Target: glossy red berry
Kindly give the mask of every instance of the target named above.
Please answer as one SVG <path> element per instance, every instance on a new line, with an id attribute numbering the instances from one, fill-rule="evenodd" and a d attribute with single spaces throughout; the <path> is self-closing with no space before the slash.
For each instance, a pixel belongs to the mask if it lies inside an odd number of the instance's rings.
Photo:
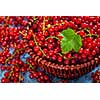
<path id="1" fill-rule="evenodd" d="M 34 44 L 33 40 L 30 40 L 29 42 L 29 46 L 34 46 Z"/>
<path id="2" fill-rule="evenodd" d="M 29 76 L 32 80 L 34 77 L 33 72 L 32 74 L 31 72 Z"/>
<path id="3" fill-rule="evenodd" d="M 7 83 L 7 79 L 6 78 L 2 78 L 1 81 L 1 83 Z"/>
<path id="4" fill-rule="evenodd" d="M 85 33 L 82 29 L 79 33 L 79 35 L 83 37 L 84 35 L 85 37 Z"/>
<path id="5" fill-rule="evenodd" d="M 39 47 L 37 46 L 35 46 L 33 47 L 35 52 L 38 52 L 39 51 Z"/>
<path id="6" fill-rule="evenodd" d="M 62 62 L 62 57 L 59 56 L 58 58 L 58 62 Z"/>

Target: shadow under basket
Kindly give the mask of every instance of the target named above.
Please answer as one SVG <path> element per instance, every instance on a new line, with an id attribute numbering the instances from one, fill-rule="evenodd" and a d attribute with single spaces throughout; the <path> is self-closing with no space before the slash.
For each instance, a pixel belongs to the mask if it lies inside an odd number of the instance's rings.
<path id="1" fill-rule="evenodd" d="M 33 57 L 34 60 L 36 65 L 37 65 L 42 68 L 42 69 L 50 74 L 51 74 L 57 77 L 69 79 L 76 79 L 87 73 L 91 71 L 96 67 L 98 66 L 100 60 L 100 56 L 98 54 L 98 57 L 96 57 L 93 59 L 89 61 L 82 64 L 70 65 L 72 66 L 66 65 L 66 66 L 62 64 L 61 65 L 59 64 L 54 63 L 43 59 L 44 58 L 41 58 L 38 56 L 34 54 Z"/>

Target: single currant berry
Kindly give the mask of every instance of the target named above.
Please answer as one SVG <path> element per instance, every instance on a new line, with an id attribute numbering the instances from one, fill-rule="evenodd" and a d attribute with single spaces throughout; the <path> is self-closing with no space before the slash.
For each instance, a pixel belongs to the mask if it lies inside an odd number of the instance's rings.
<path id="1" fill-rule="evenodd" d="M 82 54 L 83 52 L 83 48 L 80 48 L 78 52 Z"/>
<path id="2" fill-rule="evenodd" d="M 79 55 L 76 53 L 75 55 L 74 53 L 74 58 L 76 58 L 77 59 Z"/>
<path id="3" fill-rule="evenodd" d="M 46 41 L 45 40 L 44 46 L 48 47 L 46 46 L 48 46 L 48 42 Z"/>
<path id="4" fill-rule="evenodd" d="M 57 58 L 58 62 L 62 62 L 63 58 L 62 60 L 62 57 L 58 56 L 58 60 Z"/>
<path id="5" fill-rule="evenodd" d="M 52 50 L 49 51 L 49 56 L 52 56 L 54 53 L 54 51 Z"/>
<path id="6" fill-rule="evenodd" d="M 92 29 L 90 29 L 90 34 L 94 34 L 94 30 Z"/>
<path id="7" fill-rule="evenodd" d="M 32 37 L 30 35 L 26 35 L 26 39 L 28 40 Z"/>
<path id="8" fill-rule="evenodd" d="M 92 43 L 88 43 L 87 46 L 89 49 L 92 48 Z"/>
<path id="9" fill-rule="evenodd" d="M 64 60 L 64 64 L 69 65 L 70 61 L 68 60 Z"/>
<path id="10" fill-rule="evenodd" d="M 42 52 L 40 51 L 38 51 L 37 54 L 38 56 L 42 56 Z"/>
<path id="11" fill-rule="evenodd" d="M 42 35 L 40 38 L 41 41 L 44 41 L 45 39 L 46 38 Z"/>
<path id="12" fill-rule="evenodd" d="M 35 52 L 38 52 L 39 51 L 39 47 L 38 46 L 34 46 L 33 48 Z"/>
<path id="13" fill-rule="evenodd" d="M 92 42 L 93 41 L 93 37 L 87 37 L 86 40 L 88 43 Z"/>
<path id="14" fill-rule="evenodd" d="M 25 66 L 24 68 L 23 66 L 20 70 L 22 70 L 20 71 L 24 73 L 26 70 Z"/>
<path id="15" fill-rule="evenodd" d="M 32 31 L 31 29 L 28 33 L 29 36 L 32 36 Z"/>
<path id="16" fill-rule="evenodd" d="M 29 41 L 29 46 L 34 46 L 34 41 L 32 40 Z"/>
<path id="17" fill-rule="evenodd" d="M 38 72 L 38 75 L 41 76 L 44 74 L 42 72 Z"/>
<path id="18" fill-rule="evenodd" d="M 81 26 L 83 28 L 87 28 L 89 26 L 85 23 L 82 23 Z"/>
<path id="19" fill-rule="evenodd" d="M 4 75 L 6 77 L 10 76 L 9 75 L 9 72 L 5 72 Z"/>
<path id="20" fill-rule="evenodd" d="M 38 32 L 38 36 L 41 37 L 42 36 L 42 32 Z"/>
<path id="21" fill-rule="evenodd" d="M 46 75 L 43 76 L 44 80 L 46 80 L 46 81 L 50 78 Z"/>
<path id="22" fill-rule="evenodd" d="M 81 58 L 84 58 L 85 60 L 86 56 L 85 54 L 80 55 L 83 57 Z"/>
<path id="23" fill-rule="evenodd" d="M 18 83 L 18 81 L 19 80 L 15 79 L 14 78 L 13 83 Z"/>
<path id="24" fill-rule="evenodd" d="M 1 83 L 7 83 L 7 79 L 3 77 L 1 80 Z"/>
<path id="25" fill-rule="evenodd" d="M 56 25 L 54 28 L 55 31 L 58 31 L 59 29 L 58 25 L 57 27 Z"/>
<path id="26" fill-rule="evenodd" d="M 52 55 L 52 60 L 56 60 L 57 58 L 57 56 L 56 55 Z"/>
<path id="27" fill-rule="evenodd" d="M 98 38 L 97 41 L 100 42 L 100 38 Z"/>
<path id="28" fill-rule="evenodd" d="M 39 76 L 40 79 L 43 80 L 44 80 L 44 77 L 43 76 Z"/>
<path id="29" fill-rule="evenodd" d="M 1 71 L 7 70 L 6 69 L 6 67 L 5 66 L 1 66 Z"/>
<path id="30" fill-rule="evenodd" d="M 76 21 L 77 24 L 81 24 L 82 20 L 81 18 L 78 18 Z"/>
<path id="31" fill-rule="evenodd" d="M 50 35 L 51 37 L 55 35 L 55 32 L 51 32 Z"/>
<path id="32" fill-rule="evenodd" d="M 95 81 L 99 80 L 99 76 L 97 75 L 96 74 L 93 78 L 94 82 Z"/>
<path id="33" fill-rule="evenodd" d="M 74 60 L 73 58 L 71 61 L 72 64 L 75 64 L 76 62 L 75 58 Z"/>
<path id="34" fill-rule="evenodd" d="M 31 72 L 29 76 L 32 80 L 34 77 L 33 72 L 32 74 Z"/>
<path id="35" fill-rule="evenodd" d="M 15 74 L 16 79 L 17 78 L 19 77 L 19 73 L 17 71 Z"/>
<path id="36" fill-rule="evenodd" d="M 16 72 L 20 71 L 19 70 L 19 67 L 15 67 L 14 70 Z"/>
<path id="37" fill-rule="evenodd" d="M 49 32 L 53 32 L 54 31 L 54 27 L 50 27 L 48 30 Z"/>
<path id="38" fill-rule="evenodd" d="M 65 56 L 68 56 L 66 57 L 70 59 L 72 57 L 71 53 L 69 53 Z"/>
<path id="39" fill-rule="evenodd" d="M 79 35 L 83 37 L 84 35 L 85 37 L 85 33 L 82 29 L 79 33 Z"/>
<path id="40" fill-rule="evenodd" d="M 2 44 L 2 46 L 6 46 L 7 42 L 5 41 L 3 41 Z"/>
<path id="41" fill-rule="evenodd" d="M 96 55 L 96 51 L 94 49 L 92 52 L 92 55 Z"/>
<path id="42" fill-rule="evenodd" d="M 49 50 L 53 49 L 53 45 L 52 44 L 48 44 L 48 48 Z"/>
<path id="43" fill-rule="evenodd" d="M 43 46 L 43 42 L 42 41 L 38 41 L 39 46 Z"/>
<path id="44" fill-rule="evenodd" d="M 36 78 L 38 78 L 39 74 L 38 76 L 38 72 L 33 72 L 33 76 Z"/>
<path id="45" fill-rule="evenodd" d="M 48 31 L 45 31 L 44 33 L 44 37 L 45 35 L 46 37 L 49 35 Z"/>
<path id="46" fill-rule="evenodd" d="M 54 39 L 53 38 L 49 38 L 48 41 L 50 43 L 54 42 Z"/>
<path id="47" fill-rule="evenodd" d="M 89 55 L 90 53 L 89 49 L 84 49 L 84 54 Z"/>
<path id="48" fill-rule="evenodd" d="M 23 48 L 22 47 L 21 44 L 18 44 L 17 47 L 19 49 Z"/>
<path id="49" fill-rule="evenodd" d="M 48 49 L 46 48 L 43 49 L 43 50 L 45 54 L 48 53 Z"/>
<path id="50" fill-rule="evenodd" d="M 37 28 L 37 24 L 33 24 L 32 28 L 35 29 Z"/>

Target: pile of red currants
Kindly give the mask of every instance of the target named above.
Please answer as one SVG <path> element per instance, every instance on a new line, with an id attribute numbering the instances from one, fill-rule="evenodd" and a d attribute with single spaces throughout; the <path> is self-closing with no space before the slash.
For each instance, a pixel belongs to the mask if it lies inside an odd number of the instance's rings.
<path id="1" fill-rule="evenodd" d="M 45 72 L 47 72 L 54 75 L 54 76 L 61 77 L 67 79 L 72 79 L 77 78 L 87 73 L 97 66 L 99 62 L 100 56 L 100 17 L 98 16 L 0 16 L 0 50 L 1 48 L 0 55 L 0 69 L 1 71 L 5 71 L 4 76 L 1 80 L 1 82 L 5 83 L 12 82 L 23 82 L 24 80 L 23 76 L 26 72 L 30 72 L 30 73 L 29 77 L 32 79 L 36 78 L 39 82 L 43 83 L 48 82 L 48 83 L 53 81 L 50 78 Z M 20 56 L 25 53 L 27 53 L 31 56 L 25 60 L 27 62 L 23 62 L 20 58 Z M 11 54 L 9 51 L 10 48 L 14 48 L 14 52 Z M 41 72 L 37 70 L 39 66 L 41 67 L 43 71 Z M 61 81 L 65 83 L 64 79 Z"/>
<path id="2" fill-rule="evenodd" d="M 97 72 L 93 72 L 92 71 L 91 76 L 93 83 L 100 83 L 100 70 L 95 71 Z"/>

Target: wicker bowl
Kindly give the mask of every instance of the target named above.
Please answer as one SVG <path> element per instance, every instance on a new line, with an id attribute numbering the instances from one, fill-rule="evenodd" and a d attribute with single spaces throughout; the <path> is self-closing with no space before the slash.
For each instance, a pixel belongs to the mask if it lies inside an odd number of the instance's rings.
<path id="1" fill-rule="evenodd" d="M 82 64 L 70 65 L 72 66 L 66 65 L 66 66 L 62 64 L 57 64 L 46 60 L 42 58 L 41 58 L 35 54 L 34 53 L 33 58 L 35 62 L 35 64 L 37 64 L 39 66 L 45 71 L 53 75 L 61 78 L 72 79 L 76 79 L 85 74 L 89 72 L 95 68 L 97 66 L 98 66 L 100 58 L 100 56 L 96 57 L 90 61 L 86 62 Z"/>

